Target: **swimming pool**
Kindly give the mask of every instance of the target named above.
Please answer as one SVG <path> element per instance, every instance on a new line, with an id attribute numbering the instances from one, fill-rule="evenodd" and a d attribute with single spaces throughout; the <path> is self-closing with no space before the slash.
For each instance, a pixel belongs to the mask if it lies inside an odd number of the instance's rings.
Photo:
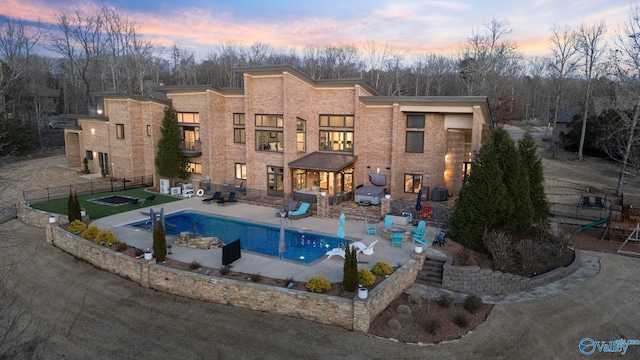
<path id="1" fill-rule="evenodd" d="M 290 260 L 307 264 L 311 263 L 325 255 L 328 250 L 342 246 L 349 241 L 340 238 L 308 232 L 304 230 L 285 228 L 285 240 L 286 250 L 281 256 L 278 252 L 280 230 L 279 226 L 271 226 L 187 211 L 165 216 L 165 222 L 171 226 L 167 226 L 167 234 L 177 235 L 183 232 L 189 232 L 204 236 L 215 236 L 226 244 L 241 238 L 241 249 L 266 255 Z M 131 224 L 132 226 L 144 228 L 149 226 L 146 221 Z"/>

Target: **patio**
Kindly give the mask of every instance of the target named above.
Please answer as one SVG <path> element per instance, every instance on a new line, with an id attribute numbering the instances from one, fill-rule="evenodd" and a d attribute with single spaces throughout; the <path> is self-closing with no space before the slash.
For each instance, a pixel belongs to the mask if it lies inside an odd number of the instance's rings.
<path id="1" fill-rule="evenodd" d="M 311 276 L 322 275 L 333 283 L 342 281 L 343 273 L 343 259 L 339 257 L 328 259 L 324 257 L 310 264 L 303 264 L 258 254 L 243 251 L 241 258 L 232 264 L 232 270 L 252 274 L 259 274 L 268 277 L 306 282 Z M 273 208 L 240 203 L 224 207 L 220 206 L 203 204 L 199 196 L 162 205 L 166 214 L 187 210 L 270 225 L 279 226 L 279 218 L 275 217 Z M 365 226 L 363 222 L 345 221 L 345 239 L 362 242 L 368 244 L 379 239 L 371 256 L 359 254 L 360 267 L 371 269 L 376 262 L 382 261 L 394 266 L 402 264 L 411 258 L 414 247 L 409 241 L 401 248 L 397 247 L 391 248 L 390 242 L 382 238 L 383 221 L 377 223 L 377 235 L 369 236 L 365 234 Z M 126 224 L 149 219 L 141 211 L 148 212 L 151 207 L 147 207 L 95 220 L 92 224 L 102 228 L 109 228 L 121 241 L 141 249 L 152 248 L 152 233 Z M 213 249 L 205 250 L 174 246 L 168 258 L 188 263 L 195 261 L 208 268 L 222 268 L 221 249 Z M 302 229 L 316 233 L 335 236 L 338 229 L 338 220 L 320 218 L 314 216 L 287 222 L 286 227 L 292 229 Z M 445 256 L 438 249 L 427 248 L 423 251 L 439 256 Z M 431 241 L 436 232 L 436 228 L 430 228 L 428 237 Z M 167 236 L 167 244 L 174 244 L 175 236 Z M 156 205 L 153 210 L 160 210 Z"/>

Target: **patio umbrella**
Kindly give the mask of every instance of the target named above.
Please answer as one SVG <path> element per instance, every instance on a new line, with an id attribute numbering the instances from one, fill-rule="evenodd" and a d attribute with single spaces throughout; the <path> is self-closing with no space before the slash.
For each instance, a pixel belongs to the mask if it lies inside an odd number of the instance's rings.
<path id="1" fill-rule="evenodd" d="M 417 200 L 415 208 L 417 214 L 421 209 L 421 204 L 422 190 L 420 189 L 418 193 Z"/>
<path id="2" fill-rule="evenodd" d="M 337 233 L 337 237 L 341 239 L 344 239 L 345 233 L 344 224 L 345 226 L 345 217 L 344 213 L 341 213 L 339 220 L 339 228 Z"/>
<path id="3" fill-rule="evenodd" d="M 285 234 L 285 217 L 281 215 L 280 220 L 280 232 L 279 236 L 278 253 L 281 257 L 284 252 L 286 251 Z"/>

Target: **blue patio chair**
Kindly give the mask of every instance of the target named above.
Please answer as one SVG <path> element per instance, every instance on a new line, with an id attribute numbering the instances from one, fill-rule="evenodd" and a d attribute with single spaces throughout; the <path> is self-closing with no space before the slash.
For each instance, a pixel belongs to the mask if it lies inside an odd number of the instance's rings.
<path id="1" fill-rule="evenodd" d="M 424 231 L 426 227 L 426 222 L 423 220 L 421 220 L 418 224 L 417 226 L 412 226 L 411 230 L 412 234 L 416 234 L 420 233 Z"/>
<path id="2" fill-rule="evenodd" d="M 391 247 L 397 246 L 402 248 L 403 246 L 403 242 L 404 234 L 400 232 L 395 232 L 397 233 L 393 233 L 391 239 Z"/>
<path id="3" fill-rule="evenodd" d="M 365 218 L 366 234 L 369 235 L 376 235 L 377 233 L 375 224 L 369 225 L 367 218 Z"/>
<path id="4" fill-rule="evenodd" d="M 425 239 L 427 235 L 428 232 L 426 228 L 423 232 L 419 233 L 414 233 L 413 236 L 412 243 L 418 243 L 425 246 L 428 246 L 428 244 L 426 240 Z"/>
<path id="5" fill-rule="evenodd" d="M 385 229 L 392 228 L 393 226 L 393 221 L 391 216 L 390 215 L 386 215 L 384 219 L 384 227 Z"/>

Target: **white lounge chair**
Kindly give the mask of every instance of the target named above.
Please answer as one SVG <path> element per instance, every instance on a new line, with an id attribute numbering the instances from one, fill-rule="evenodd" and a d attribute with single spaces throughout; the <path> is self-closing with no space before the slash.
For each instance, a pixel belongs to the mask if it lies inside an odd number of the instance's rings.
<path id="1" fill-rule="evenodd" d="M 327 258 L 328 259 L 335 255 L 345 258 L 345 254 L 346 254 L 345 250 L 340 248 L 334 248 L 326 252 Z"/>
<path id="2" fill-rule="evenodd" d="M 366 255 L 372 255 L 374 252 L 374 247 L 378 241 L 379 240 L 375 240 L 369 245 L 368 246 L 361 242 L 357 241 L 352 243 L 351 245 L 355 248 L 357 248 L 357 252 L 360 253 L 360 252 Z"/>

